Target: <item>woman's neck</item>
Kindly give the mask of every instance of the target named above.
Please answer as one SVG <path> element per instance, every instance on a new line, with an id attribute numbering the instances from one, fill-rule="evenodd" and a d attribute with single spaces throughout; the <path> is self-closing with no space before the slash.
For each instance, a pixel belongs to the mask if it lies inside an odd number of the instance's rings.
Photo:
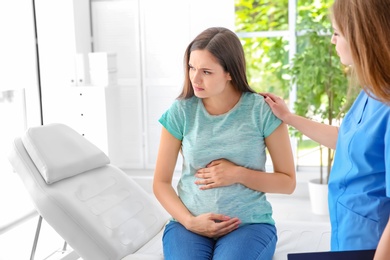
<path id="1" fill-rule="evenodd" d="M 219 115 L 224 114 L 231 110 L 239 101 L 242 93 L 235 90 L 228 93 L 219 95 L 220 96 L 205 98 L 202 100 L 203 104 L 208 113 L 212 115 Z"/>

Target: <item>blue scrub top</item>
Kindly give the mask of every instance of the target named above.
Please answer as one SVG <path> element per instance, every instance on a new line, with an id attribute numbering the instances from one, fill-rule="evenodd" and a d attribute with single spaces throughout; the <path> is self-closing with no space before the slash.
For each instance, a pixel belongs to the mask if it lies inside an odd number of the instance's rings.
<path id="1" fill-rule="evenodd" d="M 329 207 L 332 230 L 331 251 L 375 249 L 383 231 L 389 219 L 390 207 L 390 107 L 370 97 L 362 91 L 345 117 L 339 130 L 335 156 L 329 182 Z"/>

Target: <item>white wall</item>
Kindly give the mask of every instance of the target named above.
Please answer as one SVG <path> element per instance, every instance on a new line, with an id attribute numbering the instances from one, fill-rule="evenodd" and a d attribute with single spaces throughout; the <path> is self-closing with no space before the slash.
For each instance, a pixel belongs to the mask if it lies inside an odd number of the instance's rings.
<path id="1" fill-rule="evenodd" d="M 65 93 L 71 87 L 79 87 L 88 83 L 80 84 L 77 79 L 75 85 L 68 78 L 77 77 L 78 65 L 72 64 L 73 54 L 89 52 L 88 45 L 92 41 L 91 51 L 112 53 L 116 54 L 116 83 L 106 87 L 113 89 L 107 97 L 92 105 L 97 110 L 101 106 L 110 111 L 106 113 L 107 129 L 102 129 L 100 121 L 84 121 L 86 125 L 90 125 L 89 132 L 96 128 L 93 141 L 98 143 L 107 140 L 108 144 L 100 147 L 108 147 L 108 153 L 113 163 L 124 169 L 153 169 L 156 159 L 161 128 L 158 119 L 180 92 L 183 76 L 183 59 L 185 48 L 198 33 L 210 26 L 222 26 L 234 29 L 234 0 L 199 1 L 181 0 L 91 0 L 91 14 L 86 9 L 85 0 L 57 0 L 55 5 L 52 0 L 36 0 L 38 13 L 38 36 L 43 77 L 42 81 L 45 123 L 62 120 L 72 125 L 80 124 L 76 119 L 72 122 L 69 112 L 75 101 Z M 87 37 L 89 26 L 93 35 Z M 78 114 L 84 113 L 77 107 Z M 83 31 L 82 36 L 77 36 Z"/>
<path id="2" fill-rule="evenodd" d="M 39 100 L 38 91 L 38 82 L 35 38 L 33 16 L 32 1 L 28 0 L 19 0 L 17 1 L 2 1 L 0 11 L 0 32 L 1 36 L 0 47 L 1 54 L 0 63 L 0 91 L 11 90 L 17 90 L 24 89 L 28 98 L 26 101 L 26 111 L 28 114 L 24 125 L 34 125 L 39 124 L 40 120 Z"/>

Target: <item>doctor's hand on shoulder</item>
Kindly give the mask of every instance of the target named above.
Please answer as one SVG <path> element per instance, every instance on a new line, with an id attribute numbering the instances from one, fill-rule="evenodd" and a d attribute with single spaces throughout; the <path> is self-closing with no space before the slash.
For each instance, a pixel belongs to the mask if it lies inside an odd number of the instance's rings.
<path id="1" fill-rule="evenodd" d="M 288 119 L 292 114 L 289 109 L 285 101 L 280 97 L 274 94 L 270 93 L 258 93 L 263 96 L 265 101 L 269 106 L 275 115 L 276 116 L 285 123 L 289 124 Z"/>

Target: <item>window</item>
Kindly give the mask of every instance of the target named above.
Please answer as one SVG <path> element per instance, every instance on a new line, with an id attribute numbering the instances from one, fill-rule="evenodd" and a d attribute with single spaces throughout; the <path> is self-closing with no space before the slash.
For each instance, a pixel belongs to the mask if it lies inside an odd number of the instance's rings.
<path id="1" fill-rule="evenodd" d="M 243 43 L 247 61 L 248 73 L 248 79 L 251 87 L 260 92 L 271 92 L 283 97 L 288 102 L 291 110 L 306 116 L 304 108 L 296 110 L 302 100 L 298 100 L 295 105 L 300 89 L 305 92 L 309 87 L 321 88 L 320 84 L 313 86 L 298 86 L 292 83 L 292 74 L 290 67 L 296 54 L 304 52 L 307 47 L 312 48 L 309 37 L 307 37 L 308 32 L 322 30 L 323 37 L 329 37 L 330 21 L 327 12 L 333 0 L 284 0 L 280 1 L 266 0 L 235 0 L 236 21 L 236 31 Z M 328 160 L 321 161 L 321 146 L 303 136 L 299 141 L 293 139 L 293 144 L 296 151 L 297 165 L 317 166 Z M 330 123 L 324 115 L 316 115 L 316 118 L 325 123 Z M 330 45 L 330 39 L 325 39 L 324 43 Z M 326 157 L 327 151 L 324 151 L 322 156 Z M 313 62 L 318 65 L 323 67 L 323 64 Z M 338 63 L 337 57 L 334 63 Z M 326 106 L 326 103 L 318 105 Z M 347 87 L 347 82 L 343 88 Z"/>

